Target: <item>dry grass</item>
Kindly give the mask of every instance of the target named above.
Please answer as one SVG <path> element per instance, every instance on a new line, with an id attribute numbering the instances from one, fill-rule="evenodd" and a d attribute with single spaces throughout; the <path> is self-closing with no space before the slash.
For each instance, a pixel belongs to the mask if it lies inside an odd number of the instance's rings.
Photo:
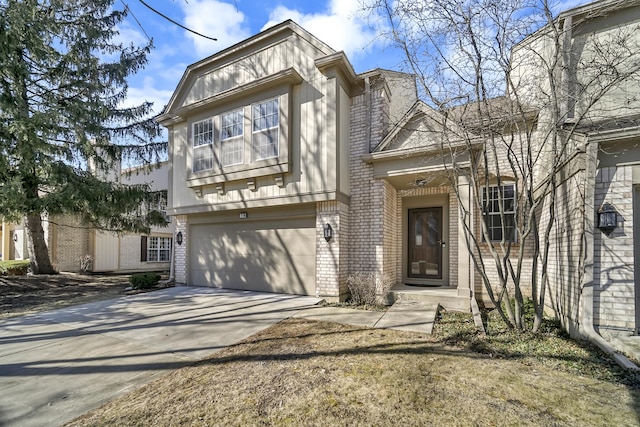
<path id="1" fill-rule="evenodd" d="M 485 339 L 476 334 L 468 317 L 446 314 L 434 336 L 388 330 L 378 330 L 298 319 L 284 321 L 195 365 L 175 371 L 72 422 L 69 426 L 263 426 L 424 426 L 428 425 L 491 426 L 529 425 L 534 426 L 631 426 L 639 424 L 640 392 L 638 377 L 623 373 L 590 348 L 566 339 L 561 334 L 549 333 L 537 337 L 530 356 L 516 350 L 528 338 L 510 339 L 514 346 L 505 346 L 500 334 Z M 599 369 L 583 369 L 591 364 Z"/>

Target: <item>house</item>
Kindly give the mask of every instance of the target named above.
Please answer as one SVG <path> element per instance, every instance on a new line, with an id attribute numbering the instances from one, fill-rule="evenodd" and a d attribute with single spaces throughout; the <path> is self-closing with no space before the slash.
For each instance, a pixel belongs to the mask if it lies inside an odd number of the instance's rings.
<path id="1" fill-rule="evenodd" d="M 425 160 L 425 147 L 408 148 L 402 144 L 385 144 L 384 137 L 412 108 L 422 114 L 435 114 L 418 101 L 414 76 L 381 69 L 357 75 L 343 52 L 336 52 L 292 21 L 286 21 L 187 68 L 164 112 L 156 119 L 169 129 L 169 214 L 176 218 L 177 232 L 183 236 L 183 244 L 175 247 L 177 283 L 319 296 L 331 300 L 343 300 L 348 296 L 347 275 L 356 272 L 371 272 L 403 282 L 440 286 L 453 307 L 468 309 L 472 282 L 467 246 L 459 244 L 461 226 L 456 201 L 441 175 L 445 169 L 438 155 Z M 409 250 L 409 240 L 422 235 L 419 252 Z M 426 185 L 415 184 L 429 172 L 435 177 Z"/>
<path id="2" fill-rule="evenodd" d="M 80 272 L 87 267 L 87 271 L 100 272 L 169 271 L 174 226 L 172 221 L 165 227 L 152 227 L 148 236 L 132 233 L 113 233 L 84 226 L 79 218 L 68 216 L 44 217 L 43 224 L 51 261 L 57 271 Z M 114 170 L 105 175 L 105 179 L 117 180 L 124 184 L 149 184 L 152 191 L 166 191 L 168 184 L 168 164 L 166 161 L 159 164 L 146 167 L 135 167 L 122 170 Z M 2 260 L 28 259 L 25 230 L 23 224 L 12 224 L 4 222 L 2 230 Z M 158 210 L 165 211 L 166 201 L 161 201 Z M 90 260 L 85 267 L 80 259 Z"/>
<path id="3" fill-rule="evenodd" d="M 448 116 L 419 100 L 413 76 L 380 68 L 357 75 L 343 52 L 336 52 L 292 21 L 286 21 L 188 67 L 164 111 L 156 119 L 169 130 L 169 165 L 168 214 L 176 219 L 175 276 L 178 284 L 321 296 L 328 300 L 343 300 L 348 296 L 347 275 L 364 271 L 391 278 L 398 285 L 430 286 L 437 301 L 448 309 L 469 310 L 475 301 L 489 301 L 472 259 L 477 255 L 467 244 L 464 230 L 477 230 L 486 223 L 489 240 L 501 241 L 503 230 L 500 212 L 476 208 L 503 203 L 502 218 L 514 222 L 516 215 L 517 176 L 492 176 L 486 192 L 478 195 L 464 173 L 456 173 L 469 167 L 475 148 L 487 143 L 480 137 L 451 154 L 443 153 L 441 139 Z M 552 192 L 563 200 L 552 223 L 548 285 L 551 293 L 549 307 L 574 334 L 585 334 L 595 327 L 631 333 L 640 326 L 634 257 L 639 253 L 633 222 L 639 213 L 640 156 L 635 120 L 619 120 L 610 126 L 610 115 L 589 122 L 599 124 L 591 130 L 574 128 L 571 154 L 567 156 Z M 612 27 L 636 26 L 640 19 L 637 2 L 614 2 L 604 12 L 600 2 L 565 12 L 558 19 L 575 30 L 564 39 L 572 61 L 587 53 L 590 39 L 606 36 Z M 602 234 L 594 221 L 606 202 L 615 208 L 618 220 L 612 233 Z M 550 123 L 543 107 L 523 114 L 524 129 L 542 132 Z M 540 39 L 532 36 L 513 52 L 519 56 L 522 91 L 528 90 L 523 79 L 531 65 L 522 59 Z M 608 109 L 622 102 L 629 119 L 638 111 L 633 91 L 622 101 L 617 94 L 601 101 Z M 526 283 L 541 275 L 525 252 L 522 274 Z M 560 95 L 570 100 L 573 111 L 581 105 L 574 92 Z M 499 109 L 513 101 L 508 95 L 491 104 Z M 569 77 L 575 82 L 581 74 L 575 70 Z M 489 243 L 482 241 L 480 251 L 488 251 Z M 583 23 L 574 29 L 572 20 Z"/>
<path id="4" fill-rule="evenodd" d="M 639 49 L 640 1 L 598 1 L 566 11 L 557 16 L 557 25 L 564 30 L 560 47 L 563 60 L 557 67 L 563 71 L 559 96 L 565 103 L 560 126 L 572 132 L 571 140 L 567 142 L 566 161 L 557 175 L 555 197 L 558 202 L 550 238 L 551 262 L 548 269 L 550 307 L 568 331 L 575 335 L 602 336 L 619 348 L 623 348 L 631 335 L 640 335 L 640 228 L 640 178 L 640 100 L 638 96 Z M 525 42 L 531 45 L 544 39 L 544 29 Z M 540 117 L 548 115 L 543 106 Z"/>

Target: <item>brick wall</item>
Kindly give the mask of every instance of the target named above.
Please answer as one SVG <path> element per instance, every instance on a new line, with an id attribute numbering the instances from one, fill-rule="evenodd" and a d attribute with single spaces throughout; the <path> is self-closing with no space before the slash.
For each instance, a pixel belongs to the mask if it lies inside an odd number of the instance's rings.
<path id="1" fill-rule="evenodd" d="M 120 237 L 120 269 L 125 271 L 138 270 L 142 271 L 147 270 L 153 270 L 157 271 L 164 270 L 168 271 L 170 268 L 170 262 L 141 262 L 141 235 L 127 234 Z M 167 237 L 172 238 L 172 234 L 163 234 L 153 233 L 149 236 L 158 237 Z"/>
<path id="2" fill-rule="evenodd" d="M 349 273 L 362 272 L 371 272 L 382 273 L 384 269 L 383 215 L 385 195 L 383 181 L 373 179 L 373 166 L 362 161 L 361 156 L 368 152 L 380 142 L 386 130 L 385 123 L 382 119 L 386 109 L 386 93 L 380 89 L 378 93 L 366 93 L 353 98 L 351 110 L 350 151 L 350 170 L 351 196 L 349 212 L 350 223 L 349 228 Z M 371 139 L 367 140 L 367 135 L 371 135 Z M 367 111 L 371 105 L 371 112 Z"/>
<path id="3" fill-rule="evenodd" d="M 49 251 L 54 268 L 59 271 L 80 272 L 80 257 L 91 253 L 89 230 L 82 225 L 80 218 L 73 216 L 66 215 L 52 218 L 49 227 Z"/>
<path id="4" fill-rule="evenodd" d="M 176 225 L 175 233 L 182 232 L 183 237 L 183 241 L 182 245 L 175 244 L 174 263 L 175 261 L 174 272 L 176 284 L 183 285 L 187 283 L 187 250 L 189 243 L 188 224 L 186 215 L 179 215 L 175 217 Z"/>
<path id="5" fill-rule="evenodd" d="M 348 292 L 347 284 L 349 228 L 349 209 L 346 204 L 335 201 L 317 202 L 316 227 L 316 295 L 331 300 L 344 300 Z M 327 222 L 332 228 L 332 238 L 327 242 L 324 237 L 324 226 Z"/>
<path id="6" fill-rule="evenodd" d="M 350 226 L 349 251 L 349 273 L 375 273 L 379 280 L 385 275 L 395 276 L 398 256 L 397 249 L 397 218 L 390 212 L 395 212 L 397 203 L 396 190 L 386 181 L 373 179 L 373 166 L 362 161 L 362 155 L 370 152 L 377 147 L 389 130 L 390 99 L 383 80 L 372 79 L 368 91 L 352 99 L 350 141 L 350 169 L 351 197 L 349 210 Z"/>
<path id="7" fill-rule="evenodd" d="M 384 195 L 383 200 L 384 204 L 383 219 L 383 269 L 382 273 L 386 276 L 393 278 L 395 283 L 401 283 L 402 279 L 401 272 L 401 267 L 397 267 L 402 255 L 401 242 L 402 235 L 401 224 L 401 215 L 398 215 L 398 205 L 400 201 L 396 189 L 388 182 L 384 180 L 383 185 Z"/>
<path id="8" fill-rule="evenodd" d="M 551 207 L 549 203 L 549 195 L 540 209 L 540 231 L 543 232 L 550 220 L 550 207 L 554 213 L 554 223 L 549 240 L 549 260 L 547 270 L 549 292 L 546 297 L 545 305 L 552 310 L 568 331 L 577 331 L 580 318 L 580 301 L 583 261 L 584 199 L 584 184 L 586 177 L 584 168 L 576 168 L 572 171 L 567 167 L 559 173 L 555 199 L 555 206 Z M 582 158 L 576 157 L 573 162 L 583 162 Z"/>
<path id="9" fill-rule="evenodd" d="M 618 213 L 618 227 L 608 236 L 598 230 L 594 233 L 594 281 L 596 285 L 594 296 L 594 321 L 601 328 L 620 328 L 632 330 L 634 326 L 635 303 L 634 298 L 634 254 L 633 231 L 633 192 L 632 168 L 628 166 L 599 168 L 596 175 L 595 204 L 596 209 L 604 203 L 611 203 Z"/>

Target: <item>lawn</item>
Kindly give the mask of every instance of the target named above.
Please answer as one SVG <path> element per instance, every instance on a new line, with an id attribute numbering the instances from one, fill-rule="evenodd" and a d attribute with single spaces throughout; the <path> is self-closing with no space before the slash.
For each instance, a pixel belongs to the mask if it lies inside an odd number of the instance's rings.
<path id="1" fill-rule="evenodd" d="M 433 335 L 358 327 L 299 319 L 286 320 L 192 366 L 178 370 L 115 400 L 72 422 L 68 426 L 228 426 L 417 426 L 438 425 L 479 426 L 599 426 L 603 425 L 640 426 L 640 374 L 624 371 L 596 349 L 569 339 L 549 322 L 541 334 L 524 336 L 506 332 L 491 322 L 488 336 L 478 334 L 469 315 L 444 312 Z"/>

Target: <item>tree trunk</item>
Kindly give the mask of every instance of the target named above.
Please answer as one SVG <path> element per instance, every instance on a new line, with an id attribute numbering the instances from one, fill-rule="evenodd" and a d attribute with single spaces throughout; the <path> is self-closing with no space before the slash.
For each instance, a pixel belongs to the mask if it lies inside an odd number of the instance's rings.
<path id="1" fill-rule="evenodd" d="M 32 213 L 25 216 L 25 225 L 27 237 L 27 242 L 32 274 L 57 274 L 50 261 L 48 250 L 45 238 L 40 214 L 36 213 Z"/>

